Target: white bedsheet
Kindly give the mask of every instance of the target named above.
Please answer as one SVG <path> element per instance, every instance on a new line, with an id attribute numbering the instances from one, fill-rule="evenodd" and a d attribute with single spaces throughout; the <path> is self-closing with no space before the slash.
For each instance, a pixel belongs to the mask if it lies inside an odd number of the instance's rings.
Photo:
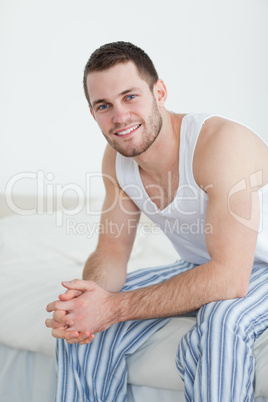
<path id="1" fill-rule="evenodd" d="M 16 349 L 20 349 L 40 353 L 54 357 L 55 349 L 55 341 L 44 323 L 48 315 L 45 309 L 48 302 L 57 299 L 59 294 L 65 290 L 59 283 L 63 280 L 69 280 L 75 278 L 80 278 L 85 260 L 94 249 L 96 245 L 98 232 L 98 216 L 86 216 L 81 214 L 74 217 L 68 216 L 64 218 L 64 224 L 57 228 L 55 215 L 27 216 L 10 216 L 0 220 L 0 315 L 1 319 L 0 334 L 0 343 Z M 179 258 L 176 252 L 165 236 L 154 229 L 155 235 L 150 234 L 148 221 L 142 221 L 129 264 L 129 271 L 139 268 L 170 263 Z M 168 335 L 175 340 L 166 344 L 167 349 L 163 349 L 163 345 L 157 344 L 158 333 L 151 340 L 148 349 L 140 351 L 132 360 L 132 365 L 129 370 L 131 383 L 139 386 L 164 387 L 163 371 L 159 369 L 151 357 L 156 353 L 150 353 L 150 347 L 159 348 L 159 353 L 167 357 L 169 353 L 173 355 L 178 342 L 178 328 L 168 326 L 162 330 L 172 332 Z M 255 386 L 256 390 L 256 396 L 268 396 L 268 329 L 257 341 L 254 348 L 258 373 Z M 168 389 L 179 390 L 180 386 L 176 379 L 178 373 L 168 363 L 174 360 L 166 357 L 165 374 L 170 380 Z M 90 224 L 93 231 L 91 236 L 81 230 L 86 227 L 81 225 L 68 232 L 68 219 L 75 219 L 78 224 Z M 152 366 L 155 370 L 152 377 Z"/>
<path id="2" fill-rule="evenodd" d="M 76 216 L 65 216 L 63 226 L 56 227 L 56 215 L 22 216 L 13 215 L 0 220 L 0 315 L 1 319 L 0 334 L 0 343 L 16 348 L 34 351 L 54 356 L 55 342 L 44 323 L 45 319 L 49 316 L 45 309 L 48 302 L 56 300 L 59 294 L 66 290 L 61 285 L 61 281 L 81 278 L 84 263 L 88 256 L 95 248 L 97 241 L 99 216 L 80 215 Z M 145 233 L 150 229 L 147 222 L 145 228 L 140 227 L 129 265 L 129 271 L 139 268 L 173 262 L 179 257 L 170 242 L 160 233 L 153 237 Z M 93 233 L 82 233 L 87 222 Z M 76 229 L 73 223 L 71 219 L 77 222 Z M 73 230 L 67 229 L 72 224 Z"/>

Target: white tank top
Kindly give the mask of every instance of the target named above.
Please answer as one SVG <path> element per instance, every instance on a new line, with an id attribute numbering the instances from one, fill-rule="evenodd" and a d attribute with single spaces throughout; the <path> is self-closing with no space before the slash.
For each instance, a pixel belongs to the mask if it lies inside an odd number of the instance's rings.
<path id="1" fill-rule="evenodd" d="M 136 161 L 132 158 L 125 157 L 118 153 L 116 159 L 116 175 L 120 186 L 128 195 L 142 212 L 146 215 L 156 224 L 160 227 L 170 240 L 182 259 L 195 264 L 202 264 L 211 260 L 207 250 L 205 238 L 206 233 L 213 232 L 212 228 L 206 222 L 206 214 L 208 203 L 208 194 L 198 186 L 194 178 L 193 171 L 193 158 L 196 145 L 201 128 L 204 123 L 211 115 L 204 113 L 191 113 L 183 117 L 181 125 L 180 134 L 179 167 L 179 186 L 174 200 L 165 209 L 160 210 L 148 195 L 144 187 L 140 176 L 139 167 Z M 257 244 L 255 254 L 255 263 L 264 262 L 268 262 L 268 184 L 258 190 L 261 208 L 261 214 Z"/>

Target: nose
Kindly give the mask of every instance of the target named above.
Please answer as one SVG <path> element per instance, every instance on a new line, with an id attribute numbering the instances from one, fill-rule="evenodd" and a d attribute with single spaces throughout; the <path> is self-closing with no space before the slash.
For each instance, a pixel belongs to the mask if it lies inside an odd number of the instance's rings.
<path id="1" fill-rule="evenodd" d="M 114 124 L 122 124 L 126 122 L 130 117 L 130 113 L 126 105 L 122 105 L 114 105 L 113 109 L 113 113 L 112 120 Z"/>

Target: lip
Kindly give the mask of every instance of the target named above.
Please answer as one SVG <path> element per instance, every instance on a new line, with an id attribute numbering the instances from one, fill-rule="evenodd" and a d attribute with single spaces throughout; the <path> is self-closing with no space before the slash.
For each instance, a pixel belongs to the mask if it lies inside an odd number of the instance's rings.
<path id="1" fill-rule="evenodd" d="M 135 124 L 124 128 L 119 131 L 113 133 L 119 137 L 126 138 L 134 134 L 141 126 L 140 122 L 139 124 Z M 133 127 L 137 127 L 130 132 L 125 134 L 117 134 L 125 131 L 126 131 L 132 128 L 135 128 Z"/>

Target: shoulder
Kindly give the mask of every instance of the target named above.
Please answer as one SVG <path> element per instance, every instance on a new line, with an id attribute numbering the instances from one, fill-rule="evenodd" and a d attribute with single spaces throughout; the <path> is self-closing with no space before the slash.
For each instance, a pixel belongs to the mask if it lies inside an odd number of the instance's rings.
<path id="1" fill-rule="evenodd" d="M 241 124 L 219 117 L 212 117 L 205 121 L 200 133 L 195 152 L 193 169 L 195 178 L 197 183 L 205 187 L 211 185 L 216 189 L 238 181 L 256 170 L 257 164 L 257 152 L 254 152 L 257 146 L 256 142 L 257 136 L 249 129 Z"/>

